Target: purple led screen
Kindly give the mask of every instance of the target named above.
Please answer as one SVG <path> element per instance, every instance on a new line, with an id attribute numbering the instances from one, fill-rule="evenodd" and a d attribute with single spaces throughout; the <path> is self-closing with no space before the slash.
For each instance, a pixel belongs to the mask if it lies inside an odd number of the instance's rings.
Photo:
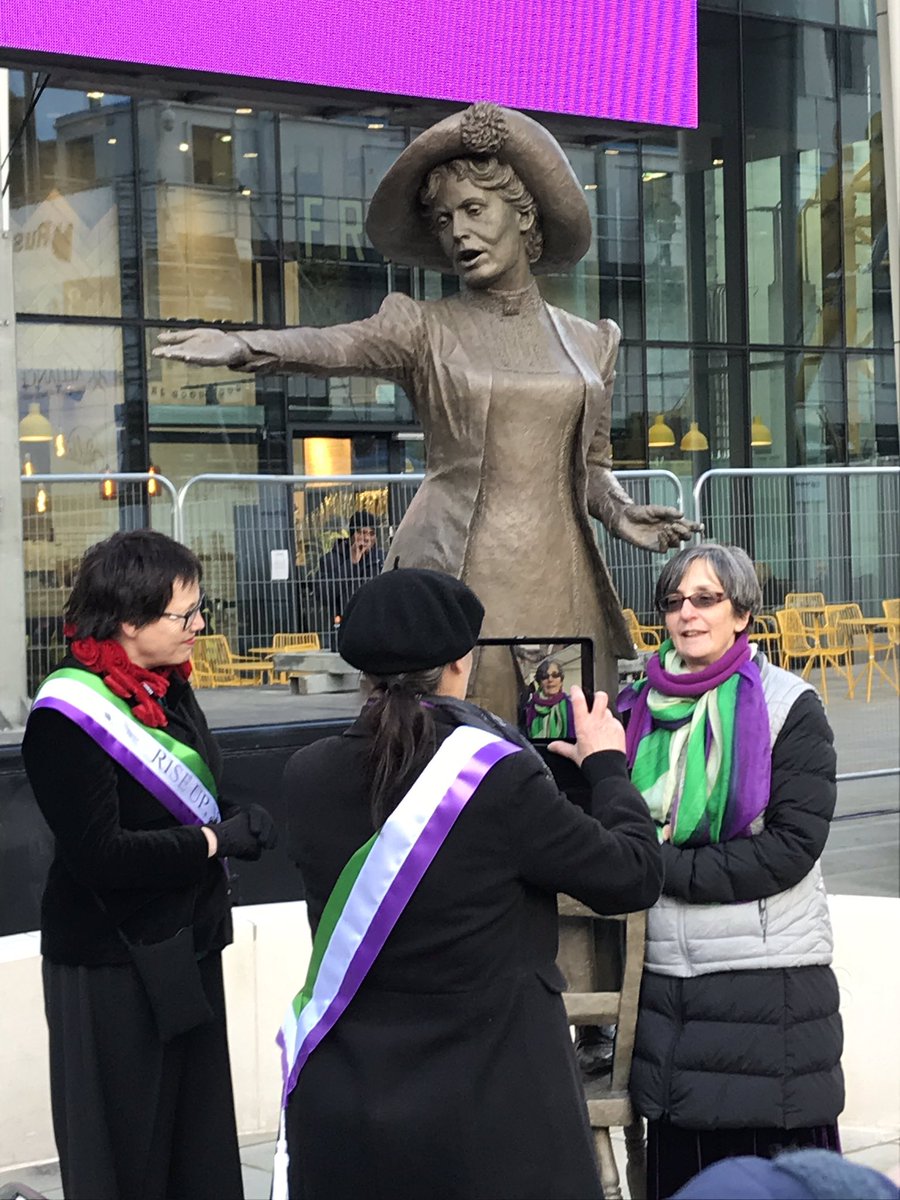
<path id="1" fill-rule="evenodd" d="M 89 0 L 0 0 L 0 47 L 375 92 L 470 102 L 483 98 L 518 108 L 577 114 L 643 123 L 693 127 L 697 120 L 697 0 L 457 0 L 450 4 L 427 0 L 120 0 L 112 7 Z"/>

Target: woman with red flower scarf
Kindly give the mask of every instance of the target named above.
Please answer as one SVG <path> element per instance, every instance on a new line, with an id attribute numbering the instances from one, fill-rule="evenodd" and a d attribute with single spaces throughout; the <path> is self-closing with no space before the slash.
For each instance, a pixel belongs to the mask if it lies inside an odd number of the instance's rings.
<path id="1" fill-rule="evenodd" d="M 226 1034 L 221 952 L 232 937 L 225 858 L 257 859 L 275 840 L 271 817 L 258 805 L 245 810 L 223 802 L 218 794 L 223 760 L 189 685 L 193 642 L 203 628 L 200 562 L 190 550 L 158 532 L 132 531 L 117 533 L 87 551 L 64 614 L 70 653 L 39 687 L 23 740 L 23 759 L 37 802 L 56 839 L 42 905 L 42 944 L 45 1009 L 49 1028 L 52 1112 L 66 1200 L 234 1200 L 243 1196 Z"/>

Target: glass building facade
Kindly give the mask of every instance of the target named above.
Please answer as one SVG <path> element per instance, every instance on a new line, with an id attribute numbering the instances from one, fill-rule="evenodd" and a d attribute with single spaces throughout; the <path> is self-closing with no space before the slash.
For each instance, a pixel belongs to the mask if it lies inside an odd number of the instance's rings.
<path id="1" fill-rule="evenodd" d="M 177 484 L 204 470 L 246 473 L 399 471 L 422 466 L 408 397 L 391 384 L 370 380 L 246 375 L 155 360 L 149 352 L 160 329 L 213 321 L 235 328 L 301 323 L 324 325 L 368 316 L 391 289 L 426 298 L 456 287 L 454 279 L 385 263 L 365 238 L 368 200 L 389 165 L 417 131 L 443 112 L 425 101 L 397 107 L 312 91 L 291 94 L 289 112 L 246 101 L 225 105 L 155 96 L 146 76 L 134 95 L 40 86 L 39 70 L 10 72 L 12 125 L 22 133 L 13 149 L 11 184 L 21 417 L 37 408 L 62 438 L 31 449 L 33 469 L 77 471 L 144 470 L 152 463 Z M 624 330 L 612 425 L 616 466 L 664 466 L 689 479 L 708 467 L 887 464 L 899 461 L 877 51 L 871 0 L 721 0 L 700 6 L 700 124 L 696 130 L 622 128 L 581 118 L 545 118 L 569 154 L 595 220 L 594 244 L 574 273 L 540 280 L 547 299 L 587 318 L 613 317 Z M 673 431 L 673 446 L 647 444 L 654 421 Z M 681 448 L 693 421 L 709 442 L 705 450 Z"/>

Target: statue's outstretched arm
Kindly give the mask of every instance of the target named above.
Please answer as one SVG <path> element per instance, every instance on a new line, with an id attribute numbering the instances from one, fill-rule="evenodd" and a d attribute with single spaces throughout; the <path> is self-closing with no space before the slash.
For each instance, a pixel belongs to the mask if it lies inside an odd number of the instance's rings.
<path id="1" fill-rule="evenodd" d="M 679 545 L 702 527 L 685 519 L 682 512 L 670 506 L 637 504 L 617 482 L 612 471 L 611 436 L 611 402 L 615 373 L 614 369 L 620 332 L 614 322 L 602 321 L 599 327 L 598 366 L 606 385 L 606 402 L 600 413 L 587 454 L 587 501 L 589 513 L 603 524 L 613 535 L 644 549 L 662 552 Z"/>
<path id="2" fill-rule="evenodd" d="M 260 330 L 232 332 L 208 328 L 161 333 L 154 356 L 205 366 L 222 365 L 241 371 L 279 371 L 300 372 L 322 377 L 343 375 L 374 376 L 401 382 L 411 377 L 415 363 L 421 360 L 420 351 L 424 328 L 418 304 L 407 296 L 393 293 L 386 298 L 378 312 L 365 320 L 323 328 L 305 326 L 282 330 Z"/>

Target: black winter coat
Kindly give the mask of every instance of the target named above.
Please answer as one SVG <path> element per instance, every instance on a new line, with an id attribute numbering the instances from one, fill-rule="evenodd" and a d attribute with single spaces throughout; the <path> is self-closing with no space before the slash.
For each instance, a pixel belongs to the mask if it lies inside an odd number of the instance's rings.
<path id="1" fill-rule="evenodd" d="M 591 755 L 582 767 L 591 787 L 590 816 L 561 796 L 535 752 L 530 747 L 494 765 L 456 822 L 346 1012 L 312 1054 L 290 1099 L 287 1118 L 291 1200 L 539 1200 L 580 1200 L 601 1197 L 582 1089 L 560 993 L 566 985 L 557 966 L 556 892 L 569 892 L 603 914 L 637 910 L 655 902 L 661 881 L 654 823 L 628 777 L 623 754 L 611 751 Z M 290 852 L 304 874 L 312 929 L 346 861 L 372 834 L 365 766 L 369 743 L 356 723 L 343 737 L 326 739 L 293 755 L 285 774 Z M 436 709 L 439 742 L 459 723 L 479 724 L 480 709 L 453 704 Z"/>
<path id="2" fill-rule="evenodd" d="M 21 751 L 29 781 L 41 811 L 55 837 L 55 851 L 42 901 L 42 955 L 56 964 L 92 966 L 128 962 L 130 957 L 113 923 L 118 923 L 132 942 L 159 942 L 193 922 L 196 952 L 220 950 L 232 940 L 227 881 L 221 860 L 208 858 L 208 843 L 199 826 L 181 826 L 156 798 L 107 755 L 93 739 L 66 716 L 50 708 L 37 708 L 28 717 Z M 166 732 L 199 752 L 220 784 L 222 769 L 221 754 L 188 683 L 174 677 L 163 703 L 169 722 Z M 238 810 L 220 802 L 223 818 Z M 73 657 L 60 665 L 82 669 Z M 103 912 L 94 895 L 100 898 L 108 911 Z"/>
<path id="3" fill-rule="evenodd" d="M 631 1080 L 632 1098 L 640 1114 L 653 1119 L 666 1118 L 682 1129 L 751 1128 L 793 1129 L 833 1123 L 843 1108 L 842 1035 L 837 981 L 830 967 L 817 965 L 788 968 L 726 971 L 686 978 L 644 972 Z M 756 836 L 691 849 L 663 843 L 664 894 L 696 904 L 748 902 L 770 897 L 792 887 L 808 874 L 823 852 L 836 799 L 834 738 L 817 694 L 808 690 L 794 702 L 773 748 L 771 797 L 765 813 L 765 829 Z"/>

